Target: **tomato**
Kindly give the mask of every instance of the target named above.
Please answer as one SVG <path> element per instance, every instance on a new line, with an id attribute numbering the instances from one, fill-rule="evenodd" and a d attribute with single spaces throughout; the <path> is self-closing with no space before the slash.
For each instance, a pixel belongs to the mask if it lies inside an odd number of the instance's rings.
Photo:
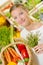
<path id="1" fill-rule="evenodd" d="M 29 58 L 29 56 L 26 49 L 23 49 L 21 52 L 21 53 L 24 59 L 25 58 Z"/>
<path id="2" fill-rule="evenodd" d="M 24 49 L 26 48 L 24 44 L 17 44 L 17 46 L 20 52 Z"/>

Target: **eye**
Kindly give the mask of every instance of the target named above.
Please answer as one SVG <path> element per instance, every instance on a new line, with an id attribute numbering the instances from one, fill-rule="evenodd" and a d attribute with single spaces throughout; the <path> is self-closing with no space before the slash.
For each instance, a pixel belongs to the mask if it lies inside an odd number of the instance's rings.
<path id="1" fill-rule="evenodd" d="M 17 17 L 14 17 L 14 19 L 17 19 Z"/>
<path id="2" fill-rule="evenodd" d="M 20 15 L 24 14 L 22 13 L 24 12 L 20 12 Z"/>

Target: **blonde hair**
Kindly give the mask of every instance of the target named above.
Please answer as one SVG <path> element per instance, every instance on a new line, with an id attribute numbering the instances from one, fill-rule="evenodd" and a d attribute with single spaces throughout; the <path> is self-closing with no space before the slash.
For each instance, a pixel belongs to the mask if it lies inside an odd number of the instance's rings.
<path id="1" fill-rule="evenodd" d="M 10 12 L 10 13 L 15 9 L 18 7 L 21 7 L 25 10 L 29 10 L 22 4 L 15 4 L 11 7 Z"/>

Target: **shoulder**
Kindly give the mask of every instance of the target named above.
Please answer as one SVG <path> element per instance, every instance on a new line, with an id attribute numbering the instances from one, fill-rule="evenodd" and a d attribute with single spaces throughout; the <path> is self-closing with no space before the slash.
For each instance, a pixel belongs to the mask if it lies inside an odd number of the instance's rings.
<path id="1" fill-rule="evenodd" d="M 43 23 L 41 22 L 32 22 L 33 25 L 37 25 L 35 24 L 39 25 L 43 25 Z"/>
<path id="2" fill-rule="evenodd" d="M 38 28 L 42 26 L 43 26 L 43 23 L 41 22 L 34 22 L 33 25 Z"/>
<path id="3" fill-rule="evenodd" d="M 32 22 L 34 23 L 30 23 L 32 24 L 26 28 L 31 31 L 39 28 L 42 26 L 43 26 L 43 24 L 40 22 Z"/>

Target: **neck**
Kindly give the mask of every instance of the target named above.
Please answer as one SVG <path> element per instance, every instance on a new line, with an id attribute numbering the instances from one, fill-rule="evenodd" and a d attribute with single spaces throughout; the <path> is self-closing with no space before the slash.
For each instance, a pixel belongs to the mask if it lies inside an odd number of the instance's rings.
<path id="1" fill-rule="evenodd" d="M 30 27 L 32 23 L 33 25 L 33 20 L 29 18 L 28 17 L 28 22 L 27 23 L 24 27 L 28 30 L 29 29 L 30 31 Z"/>
<path id="2" fill-rule="evenodd" d="M 29 22 L 23 27 L 28 27 L 33 23 Z"/>
<path id="3" fill-rule="evenodd" d="M 33 25 L 33 22 L 30 22 L 29 24 L 29 21 L 25 27 L 27 30 L 32 31 L 30 30 L 34 27 L 30 27 Z"/>

